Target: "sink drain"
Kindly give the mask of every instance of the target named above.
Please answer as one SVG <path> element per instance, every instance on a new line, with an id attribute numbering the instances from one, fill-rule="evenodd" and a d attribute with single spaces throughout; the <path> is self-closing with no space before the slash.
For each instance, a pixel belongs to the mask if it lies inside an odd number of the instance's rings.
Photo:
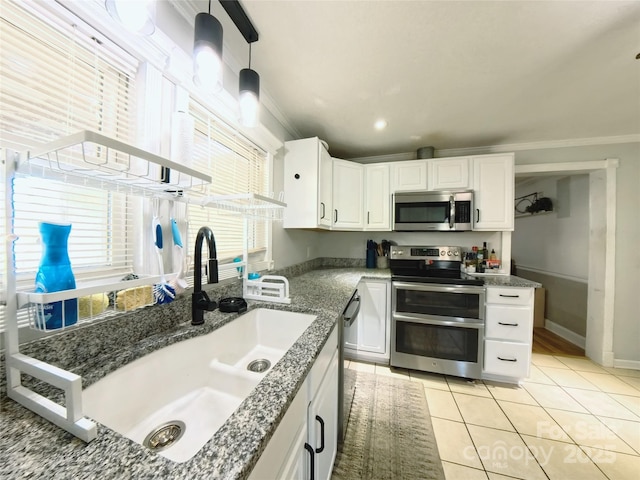
<path id="1" fill-rule="evenodd" d="M 248 370 L 254 372 L 261 373 L 269 369 L 271 365 L 270 361 L 266 359 L 256 359 L 258 360 L 254 360 L 248 364 L 247 369 Z"/>
<path id="2" fill-rule="evenodd" d="M 172 445 L 182 437 L 186 428 L 185 422 L 177 421 L 172 421 L 158 427 L 148 434 L 144 440 L 143 445 L 154 451 L 160 451 Z"/>

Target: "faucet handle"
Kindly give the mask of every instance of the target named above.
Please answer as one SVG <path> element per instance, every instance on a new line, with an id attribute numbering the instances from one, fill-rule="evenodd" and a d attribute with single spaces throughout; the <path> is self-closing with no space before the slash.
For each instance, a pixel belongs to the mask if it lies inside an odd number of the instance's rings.
<path id="1" fill-rule="evenodd" d="M 217 307 L 217 303 L 209 298 L 207 292 L 203 291 L 192 293 L 192 308 L 198 310 L 210 311 L 214 311 Z"/>

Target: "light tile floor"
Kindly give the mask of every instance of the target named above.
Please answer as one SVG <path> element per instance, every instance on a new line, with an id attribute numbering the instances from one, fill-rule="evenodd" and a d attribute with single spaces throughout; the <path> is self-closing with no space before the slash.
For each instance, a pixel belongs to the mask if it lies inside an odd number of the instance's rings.
<path id="1" fill-rule="evenodd" d="M 424 385 L 439 450 L 447 480 L 476 480 L 535 479 L 564 480 L 571 479 L 636 480 L 640 478 L 640 371 L 602 367 L 585 358 L 533 354 L 530 378 L 516 386 L 487 381 L 470 382 L 459 378 L 353 362 L 348 368 L 420 382 Z"/>

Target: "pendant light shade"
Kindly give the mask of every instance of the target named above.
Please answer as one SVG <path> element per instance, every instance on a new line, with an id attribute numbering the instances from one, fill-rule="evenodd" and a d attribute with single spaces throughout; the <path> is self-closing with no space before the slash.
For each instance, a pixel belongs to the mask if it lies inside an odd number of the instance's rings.
<path id="1" fill-rule="evenodd" d="M 257 72 L 249 68 L 245 68 L 240 71 L 239 78 L 239 96 L 240 118 L 240 122 L 243 126 L 250 127 L 254 127 L 258 125 L 260 78 Z"/>
<path id="2" fill-rule="evenodd" d="M 193 59 L 194 77 L 194 83 L 211 92 L 217 92 L 222 89 L 223 67 L 222 57 L 223 45 L 223 29 L 221 23 L 213 16 L 207 13 L 197 13 L 195 20 Z"/>
<path id="3" fill-rule="evenodd" d="M 155 29 L 155 20 L 156 0 L 140 0 L 136 1 L 124 0 L 105 0 L 105 5 L 106 9 L 112 18 L 119 22 L 126 28 L 131 31 L 144 35 L 150 35 L 154 33 Z"/>

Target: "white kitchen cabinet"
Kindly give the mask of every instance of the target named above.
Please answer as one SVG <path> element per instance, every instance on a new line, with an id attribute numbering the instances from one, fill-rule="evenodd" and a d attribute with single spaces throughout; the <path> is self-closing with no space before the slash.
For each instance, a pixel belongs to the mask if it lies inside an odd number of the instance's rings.
<path id="1" fill-rule="evenodd" d="M 308 434 L 307 443 L 314 451 L 313 464 L 313 473 L 308 477 L 319 480 L 330 480 L 331 474 L 337 451 L 337 434 L 338 424 L 337 420 L 338 410 L 338 350 L 336 349 L 323 379 L 315 395 L 308 406 L 307 427 Z M 307 446 L 306 451 L 311 454 Z"/>
<path id="2" fill-rule="evenodd" d="M 283 216 L 283 228 L 331 228 L 333 207 L 332 202 L 332 160 L 327 151 L 317 137 L 304 139 L 285 142 L 284 171 L 284 183 L 286 207 Z"/>
<path id="3" fill-rule="evenodd" d="M 333 211 L 332 228 L 338 230 L 361 230 L 364 226 L 364 174 L 363 165 L 345 160 L 333 158 L 333 171 L 332 175 L 333 181 Z"/>
<path id="4" fill-rule="evenodd" d="M 486 288 L 485 331 L 483 373 L 483 378 L 516 382 L 529 376 L 533 329 L 533 312 L 534 288 L 512 287 L 494 287 L 490 286 Z"/>
<path id="5" fill-rule="evenodd" d="M 364 210 L 364 229 L 372 231 L 391 231 L 390 209 L 391 203 L 389 170 L 391 169 L 388 164 L 370 164 L 364 166 L 364 187 L 365 191 Z"/>
<path id="6" fill-rule="evenodd" d="M 338 333 L 336 327 L 330 336 L 273 435 L 249 476 L 249 480 L 279 479 L 292 480 L 329 479 L 337 451 L 338 374 Z M 312 463 L 314 468 L 313 475 L 311 471 Z M 322 424 L 316 417 L 322 418 Z"/>
<path id="7" fill-rule="evenodd" d="M 501 154 L 476 156 L 471 158 L 473 173 L 474 206 L 475 210 L 473 230 L 496 231 L 514 230 L 514 153 Z"/>
<path id="8" fill-rule="evenodd" d="M 390 294 L 389 281 L 383 280 L 364 279 L 358 285 L 358 291 L 361 301 L 360 311 L 350 327 L 346 327 L 344 331 L 345 345 L 345 356 L 353 359 L 384 363 L 388 363 L 389 357 L 389 343 L 390 325 L 389 310 Z"/>
<path id="9" fill-rule="evenodd" d="M 425 191 L 428 187 L 427 178 L 428 164 L 428 160 L 417 160 L 413 161 L 403 161 L 391 163 L 391 193 L 405 191 Z"/>
<path id="10" fill-rule="evenodd" d="M 428 190 L 449 190 L 468 189 L 470 186 L 470 157 L 452 157 L 450 158 L 441 158 L 428 160 Z"/>

